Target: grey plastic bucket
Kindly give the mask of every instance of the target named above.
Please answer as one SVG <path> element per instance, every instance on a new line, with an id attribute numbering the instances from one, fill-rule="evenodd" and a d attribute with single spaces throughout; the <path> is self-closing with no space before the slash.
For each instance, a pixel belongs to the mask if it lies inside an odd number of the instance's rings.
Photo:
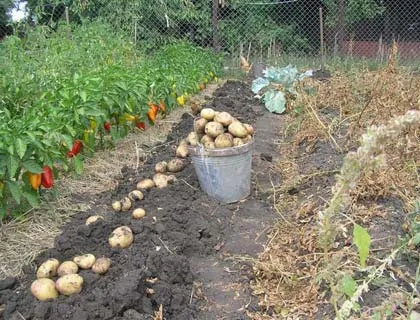
<path id="1" fill-rule="evenodd" d="M 211 197 L 225 203 L 231 203 L 239 201 L 249 196 L 251 189 L 251 177 L 252 149 L 253 141 L 244 145 L 222 149 L 206 149 L 201 145 L 189 148 L 190 154 L 200 185 L 201 189 Z"/>

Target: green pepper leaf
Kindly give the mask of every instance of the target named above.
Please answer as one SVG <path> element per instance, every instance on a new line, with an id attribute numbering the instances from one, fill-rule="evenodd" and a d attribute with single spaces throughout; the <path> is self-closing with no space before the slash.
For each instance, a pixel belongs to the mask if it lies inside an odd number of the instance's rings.
<path id="1" fill-rule="evenodd" d="M 21 200 L 21 191 L 18 184 L 16 182 L 12 181 L 6 181 L 6 185 L 13 197 L 17 204 L 20 204 Z"/>
<path id="2" fill-rule="evenodd" d="M 81 91 L 80 94 L 80 96 L 83 102 L 86 102 L 87 100 L 87 95 L 86 91 Z"/>
<path id="3" fill-rule="evenodd" d="M 22 140 L 22 139 L 18 138 L 16 140 L 16 148 L 17 154 L 21 160 L 24 157 L 27 147 L 26 143 Z"/>
<path id="4" fill-rule="evenodd" d="M 22 193 L 23 197 L 27 200 L 30 205 L 35 208 L 39 206 L 39 197 L 35 190 L 33 191 L 35 192 L 30 192 L 26 191 Z"/>
<path id="5" fill-rule="evenodd" d="M 9 177 L 12 178 L 15 176 L 17 171 L 19 167 L 19 163 L 15 156 L 10 155 L 8 161 L 7 166 L 9 173 Z"/>
<path id="6" fill-rule="evenodd" d="M 79 157 L 78 156 L 74 156 L 76 157 L 73 157 L 75 172 L 79 175 L 83 173 L 83 163 Z"/>
<path id="7" fill-rule="evenodd" d="M 32 173 L 38 174 L 36 173 L 42 173 L 43 170 L 41 166 L 34 160 L 31 159 L 23 162 L 22 161 L 22 166 L 28 171 Z"/>

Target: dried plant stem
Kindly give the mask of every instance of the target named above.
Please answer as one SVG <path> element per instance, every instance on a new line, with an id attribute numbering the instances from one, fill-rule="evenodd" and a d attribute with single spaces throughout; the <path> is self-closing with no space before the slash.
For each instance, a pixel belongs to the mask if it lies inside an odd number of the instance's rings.
<path id="1" fill-rule="evenodd" d="M 333 143 L 337 151 L 343 152 L 340 146 L 338 144 L 335 139 L 331 134 L 329 129 L 322 121 L 318 116 L 318 115 L 308 98 L 308 97 L 305 96 L 306 103 L 305 106 L 309 107 L 310 111 L 309 109 L 310 114 L 312 114 L 314 119 L 318 122 L 328 135 L 330 139 Z"/>
<path id="2" fill-rule="evenodd" d="M 329 205 L 325 210 L 319 212 L 320 233 L 320 244 L 327 252 L 335 238 L 336 229 L 331 220 L 348 207 L 351 202 L 351 198 L 350 194 L 357 186 L 361 177 L 366 170 L 381 167 L 384 163 L 384 156 L 381 152 L 386 143 L 395 139 L 410 127 L 420 127 L 420 111 L 414 110 L 410 110 L 405 115 L 393 118 L 387 125 L 379 126 L 371 126 L 362 137 L 361 141 L 361 145 L 356 152 L 349 152 L 345 158 L 336 183 L 333 189 L 334 193 Z"/>
<path id="3" fill-rule="evenodd" d="M 388 265 L 390 265 L 395 258 L 396 255 L 403 246 L 394 250 L 387 258 L 383 260 L 382 264 L 375 269 L 371 272 L 369 274 L 362 284 L 358 286 L 356 290 L 351 299 L 345 301 L 339 310 L 337 310 L 335 320 L 340 320 L 347 319 L 352 311 L 353 307 L 359 300 L 363 293 L 369 291 L 369 284 L 386 270 Z"/>
<path id="4" fill-rule="evenodd" d="M 276 199 L 276 190 L 270 174 L 270 182 L 272 187 L 273 193 L 273 206 L 276 211 L 280 216 L 288 225 L 293 226 L 293 224 L 287 220 L 278 208 L 277 206 Z"/>

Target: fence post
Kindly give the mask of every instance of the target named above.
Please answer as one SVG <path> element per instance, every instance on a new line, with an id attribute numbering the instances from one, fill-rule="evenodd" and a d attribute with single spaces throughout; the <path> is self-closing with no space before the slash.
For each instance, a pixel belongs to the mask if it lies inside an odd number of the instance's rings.
<path id="1" fill-rule="evenodd" d="M 70 23 L 69 16 L 69 9 L 67 5 L 65 8 L 65 16 L 67 27 Z"/>
<path id="2" fill-rule="evenodd" d="M 323 9 L 321 5 L 319 8 L 320 32 L 320 44 L 321 62 L 321 70 L 324 71 L 325 69 L 325 58 L 324 39 L 324 30 L 323 13 Z"/>
<path id="3" fill-rule="evenodd" d="M 219 47 L 218 30 L 218 12 L 219 0 L 213 0 L 212 3 L 212 27 L 213 45 L 213 49 L 217 52 L 219 51 Z"/>
<path id="4" fill-rule="evenodd" d="M 339 55 L 343 54 L 343 47 L 345 28 L 345 0 L 339 0 L 339 9 L 338 16 L 339 14 L 338 25 L 338 53 Z"/>

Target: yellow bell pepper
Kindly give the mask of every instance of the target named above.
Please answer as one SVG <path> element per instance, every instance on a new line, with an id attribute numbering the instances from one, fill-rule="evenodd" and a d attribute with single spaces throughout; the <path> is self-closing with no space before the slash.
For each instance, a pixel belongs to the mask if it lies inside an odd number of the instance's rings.
<path id="1" fill-rule="evenodd" d="M 182 106 L 186 105 L 185 104 L 185 99 L 183 95 L 181 97 L 180 95 L 177 99 L 177 103 Z"/>
<path id="2" fill-rule="evenodd" d="M 123 116 L 123 120 L 132 122 L 135 121 L 136 121 L 136 117 L 127 113 L 124 113 Z"/>
<path id="3" fill-rule="evenodd" d="M 95 130 L 97 128 L 97 124 L 96 120 L 92 119 L 90 119 L 90 126 L 91 130 Z"/>

